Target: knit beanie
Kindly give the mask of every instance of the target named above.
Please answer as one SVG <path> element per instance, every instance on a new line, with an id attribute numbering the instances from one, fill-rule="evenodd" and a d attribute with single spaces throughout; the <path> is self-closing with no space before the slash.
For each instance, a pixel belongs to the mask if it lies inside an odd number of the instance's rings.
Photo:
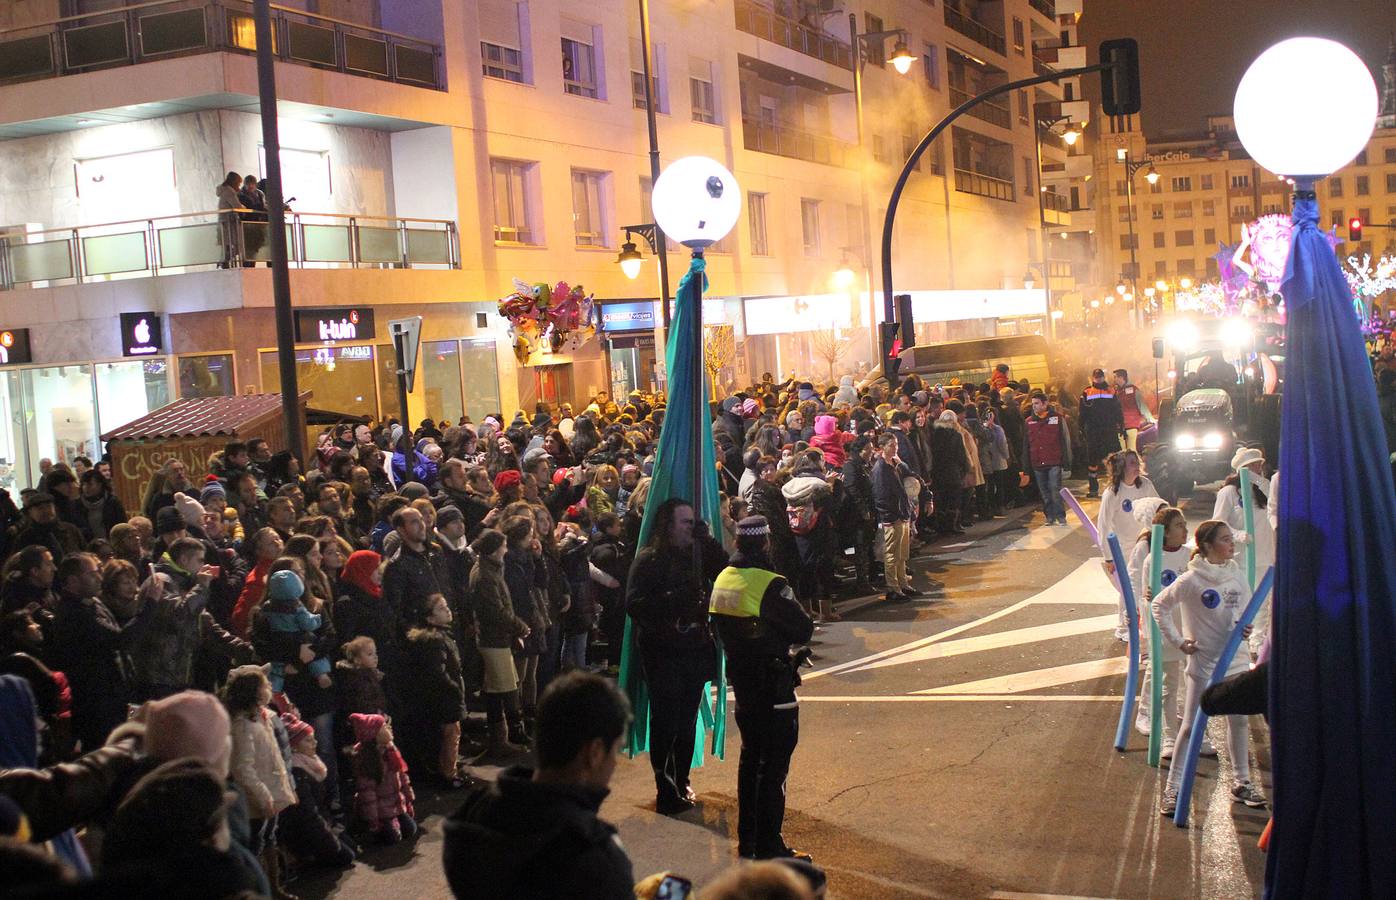
<path id="1" fill-rule="evenodd" d="M 399 495 L 409 500 L 414 500 L 424 498 L 429 496 L 429 491 L 425 485 L 416 481 L 411 481 L 403 484 L 399 491 Z"/>
<path id="2" fill-rule="evenodd" d="M 314 736 L 314 730 L 308 723 L 291 713 L 281 713 L 281 719 L 287 733 L 288 743 L 293 747 L 300 740 L 307 735 Z"/>
<path id="3" fill-rule="evenodd" d="M 207 504 L 212 498 L 217 497 L 222 498 L 226 503 L 226 491 L 221 482 L 213 475 L 209 475 L 203 488 L 200 493 L 199 498 L 200 503 Z"/>
<path id="4" fill-rule="evenodd" d="M 228 769 L 230 752 L 230 722 L 225 707 L 213 695 L 200 691 L 188 690 L 145 704 L 145 749 L 150 757 L 161 760 L 195 757 L 211 766 L 216 771 L 225 775 Z"/>
<path id="5" fill-rule="evenodd" d="M 368 714 L 354 713 L 348 717 L 356 742 L 371 742 L 375 740 L 378 733 L 383 726 L 386 720 L 382 714 Z"/>
<path id="6" fill-rule="evenodd" d="M 521 484 L 522 478 L 522 474 L 519 470 L 513 469 L 506 469 L 498 473 L 494 480 L 494 488 L 497 493 L 502 493 L 504 489 Z"/>
<path id="7" fill-rule="evenodd" d="M 281 570 L 271 575 L 267 580 L 266 595 L 269 600 L 283 600 L 298 599 L 304 594 L 304 583 L 298 574 L 291 570 Z"/>
<path id="8" fill-rule="evenodd" d="M 205 510 L 198 500 L 181 492 L 177 492 L 174 496 L 175 508 L 179 513 L 186 527 L 196 528 L 201 527 Z"/>
<path id="9" fill-rule="evenodd" d="M 187 528 L 186 523 L 179 509 L 172 506 L 162 507 L 157 513 L 155 523 L 157 535 L 162 535 Z"/>
<path id="10" fill-rule="evenodd" d="M 1167 505 L 1167 500 L 1155 497 L 1134 499 L 1130 512 L 1135 521 L 1144 529 L 1149 529 L 1158 510 Z"/>

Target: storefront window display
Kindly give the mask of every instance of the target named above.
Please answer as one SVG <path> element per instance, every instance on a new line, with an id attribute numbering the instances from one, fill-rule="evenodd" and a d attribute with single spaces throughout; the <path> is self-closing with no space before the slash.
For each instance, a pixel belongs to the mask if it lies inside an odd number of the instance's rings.
<path id="1" fill-rule="evenodd" d="M 205 355 L 180 357 L 178 361 L 179 393 L 180 398 L 195 398 L 231 396 L 235 393 L 233 359 L 230 354 Z"/>
<path id="2" fill-rule="evenodd" d="M 375 417 L 377 412 L 374 366 L 374 347 L 366 345 L 304 348 L 295 350 L 298 389 L 312 392 L 311 403 L 315 408 L 361 416 Z M 275 349 L 260 353 L 260 366 L 263 391 L 274 392 L 279 389 L 279 366 Z"/>
<path id="3" fill-rule="evenodd" d="M 97 400 L 94 393 L 92 365 L 72 365 L 7 371 L 3 374 L 5 415 L 3 446 L 5 464 L 14 467 L 5 477 L 13 477 L 7 487 L 17 496 L 20 489 L 37 485 L 40 476 L 39 463 L 42 459 L 71 464 L 78 455 L 96 460 L 100 455 L 96 416 Z"/>
<path id="4" fill-rule="evenodd" d="M 460 359 L 464 375 L 463 414 L 470 416 L 478 424 L 487 415 L 500 412 L 500 393 L 495 341 L 490 340 L 466 340 L 461 342 Z"/>
<path id="5" fill-rule="evenodd" d="M 436 420 L 455 424 L 463 413 L 463 403 L 461 373 L 461 361 L 458 342 L 454 340 L 424 342 L 420 363 L 421 370 L 419 375 L 424 382 L 426 411 Z"/>
<path id="6" fill-rule="evenodd" d="M 124 362 L 98 363 L 95 368 L 100 431 L 106 433 L 170 403 L 169 366 L 165 359 L 147 359 Z"/>

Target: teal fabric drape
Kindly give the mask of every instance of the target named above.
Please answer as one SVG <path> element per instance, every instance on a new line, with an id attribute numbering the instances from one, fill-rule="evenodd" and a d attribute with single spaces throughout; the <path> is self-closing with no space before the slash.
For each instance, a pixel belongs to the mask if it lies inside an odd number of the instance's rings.
<path id="1" fill-rule="evenodd" d="M 693 259 L 677 290 L 675 309 L 667 337 L 666 358 L 668 381 L 668 399 L 639 539 L 642 546 L 648 539 L 653 525 L 653 512 L 667 499 L 676 496 L 692 500 L 693 464 L 703 466 L 702 500 L 696 507 L 714 535 L 721 535 L 718 484 L 703 359 L 693 352 L 689 335 L 693 316 L 701 316 L 702 291 L 706 286 L 705 261 L 700 257 Z M 649 693 L 640 661 L 631 618 L 626 618 L 619 682 L 630 701 L 634 717 L 626 745 L 631 757 L 648 749 Z M 719 758 L 725 758 L 726 702 L 725 662 L 719 647 L 718 680 L 706 686 L 700 710 L 694 752 L 694 766 L 702 765 L 708 731 L 712 732 L 711 752 Z M 691 459 L 693 405 L 702 404 L 702 461 Z"/>

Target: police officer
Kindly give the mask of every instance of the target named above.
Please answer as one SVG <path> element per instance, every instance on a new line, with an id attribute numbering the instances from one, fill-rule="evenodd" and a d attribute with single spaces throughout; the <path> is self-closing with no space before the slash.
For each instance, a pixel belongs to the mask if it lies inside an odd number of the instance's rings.
<path id="1" fill-rule="evenodd" d="M 1083 391 L 1079 399 L 1081 425 L 1087 449 L 1088 475 L 1088 497 L 1094 498 L 1099 495 L 1098 485 L 1101 463 L 1106 457 L 1122 448 L 1125 431 L 1125 424 L 1121 405 L 1114 389 L 1107 383 L 1104 370 L 1098 367 L 1092 371 L 1091 382 Z"/>
<path id="2" fill-rule="evenodd" d="M 798 741 L 798 701 L 794 690 L 799 684 L 798 665 L 809 653 L 792 653 L 792 645 L 806 644 L 813 634 L 813 622 L 800 605 L 786 579 L 774 572 L 769 556 L 769 525 L 763 516 L 749 516 L 736 525 L 736 551 L 713 585 L 710 612 L 727 654 L 727 675 L 736 697 L 736 722 L 743 738 L 738 774 L 738 853 L 747 859 L 810 858 L 787 847 L 781 833 L 785 810 L 785 784 L 791 758 Z"/>

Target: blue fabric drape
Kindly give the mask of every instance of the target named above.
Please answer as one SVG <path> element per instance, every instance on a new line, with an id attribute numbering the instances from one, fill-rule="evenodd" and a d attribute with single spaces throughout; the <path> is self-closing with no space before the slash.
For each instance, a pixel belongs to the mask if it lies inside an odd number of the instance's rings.
<path id="1" fill-rule="evenodd" d="M 1299 199 L 1295 204 L 1290 254 L 1282 290 L 1287 308 L 1287 340 L 1280 457 L 1279 518 L 1269 702 L 1274 764 L 1274 825 L 1266 869 L 1266 897 L 1396 897 L 1396 758 L 1392 757 L 1396 727 L 1396 614 L 1396 503 L 1373 378 L 1346 283 L 1327 239 L 1317 226 L 1318 208 L 1315 199 Z"/>
<path id="2" fill-rule="evenodd" d="M 695 404 L 702 404 L 702 469 L 704 476 L 699 512 L 713 534 L 720 535 L 719 492 L 710 416 L 705 413 L 708 402 L 703 358 L 694 354 L 689 334 L 693 316 L 701 316 L 702 291 L 706 287 L 705 260 L 697 256 L 677 288 L 674 313 L 667 337 L 666 354 L 668 385 L 667 403 L 639 538 L 641 546 L 648 540 L 653 524 L 653 514 L 664 501 L 675 496 L 693 500 L 692 418 Z M 619 683 L 631 702 L 634 717 L 626 746 L 631 757 L 648 749 L 649 696 L 630 618 L 626 618 Z M 706 687 L 698 721 L 694 765 L 702 765 L 707 729 L 713 730 L 712 753 L 722 759 L 725 753 L 726 703 L 725 663 L 719 658 L 715 697 L 711 684 Z"/>

